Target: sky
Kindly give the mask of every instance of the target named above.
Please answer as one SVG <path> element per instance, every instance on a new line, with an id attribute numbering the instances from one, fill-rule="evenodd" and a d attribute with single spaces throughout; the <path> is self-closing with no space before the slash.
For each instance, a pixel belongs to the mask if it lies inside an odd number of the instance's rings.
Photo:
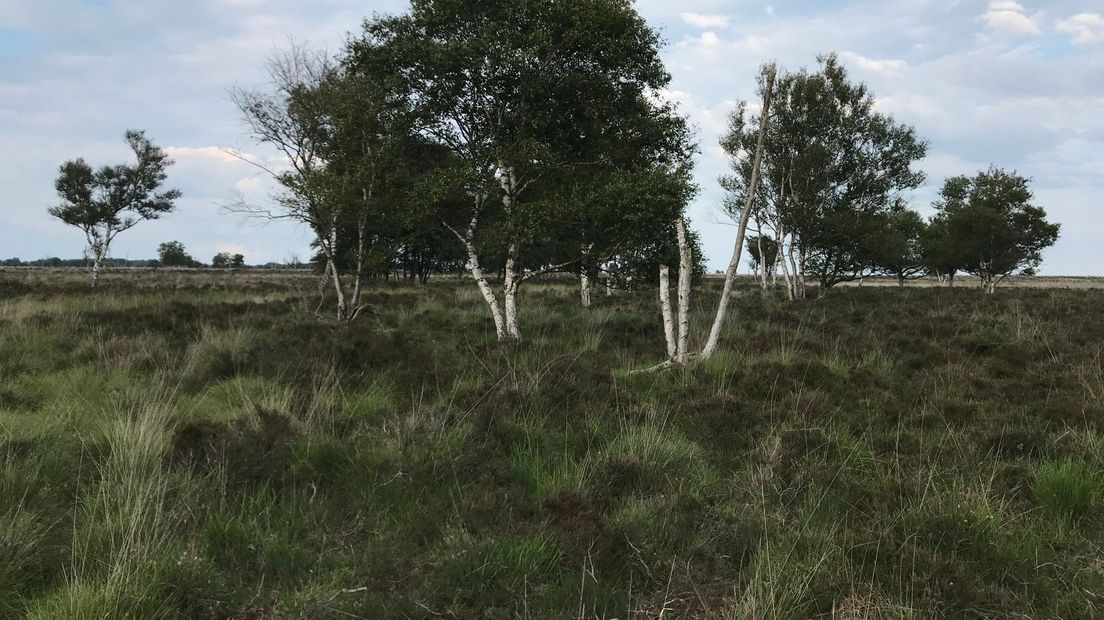
<path id="1" fill-rule="evenodd" d="M 879 109 L 912 126 L 930 143 L 929 156 L 917 166 L 929 176 L 926 184 L 910 195 L 912 207 L 926 215 L 945 177 L 974 173 L 994 163 L 1032 178 L 1037 201 L 1062 228 L 1061 240 L 1046 253 L 1041 273 L 1053 275 L 1104 275 L 1104 218 L 1099 211 L 1104 193 L 1104 0 L 740 0 L 638 0 L 638 9 L 668 42 L 662 53 L 674 80 L 666 96 L 678 102 L 696 126 L 701 147 L 696 173 L 702 192 L 690 211 L 712 269 L 722 269 L 731 254 L 736 230 L 719 211 L 722 196 L 716 180 L 728 167 L 717 141 L 737 100 L 756 100 L 755 76 L 762 63 L 776 61 L 787 70 L 815 66 L 817 54 L 837 51 L 854 77 L 871 85 Z M 250 141 L 227 92 L 231 87 L 260 85 L 266 56 L 292 41 L 335 52 L 371 13 L 403 11 L 403 0 L 0 0 L 0 258 L 80 257 L 84 242 L 82 233 L 50 217 L 45 210 L 58 201 L 52 186 L 60 163 L 81 156 L 95 166 L 128 160 L 124 130 L 141 129 L 175 158 L 168 183 L 184 192 L 177 211 L 160 220 L 142 224 L 117 238 L 112 256 L 135 259 L 155 257 L 159 242 L 179 239 L 196 258 L 207 261 L 218 251 L 242 252 L 250 264 L 309 257 L 309 231 L 286 222 L 261 226 L 224 213 L 221 206 L 239 192 L 255 203 L 267 201 L 273 189 L 257 170 L 226 153 L 229 147 L 263 158 L 270 155 Z"/>

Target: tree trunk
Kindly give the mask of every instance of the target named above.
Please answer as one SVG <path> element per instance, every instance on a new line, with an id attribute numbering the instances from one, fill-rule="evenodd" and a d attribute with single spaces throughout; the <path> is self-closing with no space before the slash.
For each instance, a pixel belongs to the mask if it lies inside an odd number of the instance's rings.
<path id="1" fill-rule="evenodd" d="M 659 299 L 664 329 L 668 360 L 675 361 L 677 354 L 677 346 L 673 314 L 670 296 L 670 268 L 666 265 L 660 265 L 659 276 Z"/>
<path id="2" fill-rule="evenodd" d="M 358 220 L 358 237 L 356 255 L 356 263 L 354 275 L 355 279 L 351 301 L 351 312 L 348 320 L 353 320 L 359 315 L 361 307 L 360 301 L 363 275 L 363 268 L 365 261 L 366 233 L 366 221 L 362 218 Z"/>
<path id="3" fill-rule="evenodd" d="M 467 257 L 469 271 L 479 290 L 490 310 L 495 327 L 497 339 L 501 341 L 506 340 L 507 336 L 506 325 L 502 310 L 496 297 L 481 267 L 476 249 L 474 245 L 474 239 L 475 231 L 478 225 L 478 206 L 481 202 L 481 198 L 477 196 L 477 211 L 470 221 L 468 228 L 463 235 L 447 224 L 444 225 L 459 239 L 465 250 Z M 457 276 L 462 277 L 462 272 Z"/>
<path id="4" fill-rule="evenodd" d="M 580 273 L 580 287 L 581 303 L 583 307 L 590 307 L 592 302 L 591 297 L 590 277 L 584 271 Z"/>
<path id="5" fill-rule="evenodd" d="M 676 359 L 677 363 L 684 364 L 689 361 L 689 313 L 692 272 L 692 255 L 685 218 L 680 218 L 676 224 L 680 259 L 678 285 L 678 343 Z"/>
<path id="6" fill-rule="evenodd" d="M 761 285 L 763 290 L 766 290 L 768 286 L 767 281 L 767 269 L 762 241 L 762 233 L 760 231 L 756 239 L 760 259 L 759 260 L 759 266 L 761 273 Z"/>
<path id="7" fill-rule="evenodd" d="M 506 335 L 509 340 L 520 341 L 521 335 L 518 321 L 517 300 L 517 295 L 521 282 L 521 275 L 518 270 L 518 246 L 517 242 L 512 242 L 508 248 L 504 279 L 504 302 Z"/>
<path id="8" fill-rule="evenodd" d="M 767 71 L 767 81 L 765 86 L 759 131 L 753 165 L 745 203 L 738 226 L 735 245 L 726 274 L 721 297 L 718 303 L 717 311 L 705 346 L 702 351 L 702 359 L 708 359 L 715 352 L 725 320 L 735 278 L 743 250 L 744 240 L 746 230 L 754 202 L 754 198 L 759 180 L 759 174 L 763 156 L 765 137 L 769 118 L 769 114 L 776 71 L 772 66 Z"/>
<path id="9" fill-rule="evenodd" d="M 97 250 L 94 255 L 91 276 L 91 288 L 96 289 L 98 285 L 99 275 L 102 267 L 103 259 L 103 253 Z"/>
<path id="10" fill-rule="evenodd" d="M 795 300 L 795 282 L 791 280 L 790 273 L 786 256 L 787 250 L 780 243 L 779 247 L 780 257 L 780 261 L 788 298 L 791 301 Z"/>
<path id="11" fill-rule="evenodd" d="M 505 325 L 506 338 L 516 341 L 521 341 L 521 336 L 517 313 L 517 297 L 518 289 L 521 283 L 521 276 L 519 272 L 518 258 L 520 250 L 517 241 L 513 239 L 508 246 L 505 268 L 503 274 L 504 286 L 503 293 L 504 297 Z M 503 191 L 502 200 L 504 210 L 508 217 L 512 216 L 517 196 L 518 187 L 514 169 L 499 161 L 498 165 L 499 169 L 499 182 Z"/>

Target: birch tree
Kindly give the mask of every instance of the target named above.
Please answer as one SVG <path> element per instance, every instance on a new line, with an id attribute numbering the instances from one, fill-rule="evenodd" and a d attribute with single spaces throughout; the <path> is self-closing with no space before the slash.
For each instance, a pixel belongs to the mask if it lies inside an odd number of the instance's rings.
<path id="1" fill-rule="evenodd" d="M 774 111 L 767 129 L 762 181 L 757 190 L 764 215 L 780 240 L 785 278 L 789 281 L 791 298 L 804 298 L 806 274 L 818 280 L 820 296 L 839 283 L 861 278 L 877 270 L 877 238 L 884 233 L 884 216 L 902 203 L 905 193 L 921 185 L 925 175 L 911 167 L 926 155 L 927 145 L 911 127 L 875 110 L 875 98 L 866 85 L 852 80 L 836 54 L 819 57 L 817 71 L 800 70 L 780 76 Z M 742 205 L 750 187 L 751 169 L 747 164 L 728 179 L 727 189 L 736 200 L 729 205 Z M 757 122 L 742 122 L 733 141 L 747 150 L 759 135 Z"/>
<path id="2" fill-rule="evenodd" d="M 396 182 L 401 184 L 399 159 L 409 143 L 405 112 L 392 97 L 393 89 L 377 74 L 350 75 L 323 54 L 294 46 L 273 56 L 268 63 L 268 84 L 260 89 L 234 88 L 230 94 L 256 142 L 275 148 L 281 157 L 276 166 L 249 160 L 269 174 L 284 191 L 274 197 L 276 208 L 236 203 L 230 209 L 266 219 L 289 219 L 306 225 L 316 235 L 313 244 L 324 256 L 324 275 L 336 297 L 336 319 L 346 322 L 354 321 L 364 309 L 361 298 L 366 265 L 371 248 L 372 232 L 386 226 L 385 221 L 394 211 L 391 200 Z"/>
<path id="3" fill-rule="evenodd" d="M 524 282 L 547 272 L 578 268 L 581 252 L 555 263 L 533 248 L 557 225 L 547 214 L 548 199 L 583 169 L 607 163 L 607 153 L 622 141 L 634 141 L 639 121 L 656 114 L 655 94 L 670 82 L 658 55 L 659 37 L 626 1 L 584 0 L 568 3 L 546 0 L 524 0 L 475 3 L 459 0 L 414 0 L 408 14 L 372 19 L 365 24 L 364 36 L 350 45 L 349 63 L 352 68 L 388 67 L 403 78 L 407 100 L 418 116 L 423 133 L 451 150 L 458 161 L 452 172 L 468 197 L 467 207 L 443 218 L 443 225 L 455 235 L 467 256 L 469 272 L 489 308 L 499 340 L 520 340 L 519 292 Z M 485 263 L 492 258 L 504 277 L 499 289 L 492 285 Z"/>
<path id="4" fill-rule="evenodd" d="M 1048 222 L 1044 208 L 1032 204 L 1034 198 L 1028 178 L 994 166 L 971 177 L 960 176 L 947 179 L 934 207 L 945 220 L 946 244 L 955 247 L 963 270 L 978 277 L 986 293 L 992 294 L 1001 281 L 1016 273 L 1033 273 L 1042 261 L 1042 252 L 1057 241 L 1061 225 Z"/>
<path id="5" fill-rule="evenodd" d="M 96 287 L 103 264 L 110 251 L 111 244 L 119 234 L 132 228 L 142 221 L 155 219 L 174 210 L 176 201 L 182 194 L 174 189 L 158 191 L 167 178 L 166 170 L 173 162 L 163 150 L 153 144 L 142 131 L 126 131 L 126 140 L 135 156 L 136 163 L 102 167 L 95 171 L 83 158 L 65 162 L 61 165 L 55 185 L 61 203 L 49 209 L 49 214 L 83 231 L 87 242 L 87 253 L 92 261 L 91 276 L 92 288 Z"/>
<path id="6" fill-rule="evenodd" d="M 744 240 L 749 220 L 754 207 L 758 188 L 767 128 L 769 121 L 777 70 L 773 64 L 763 68 L 760 78 L 762 97 L 759 119 L 759 128 L 742 209 L 737 223 L 737 234 L 731 258 L 726 273 L 721 295 L 707 341 L 702 351 L 702 358 L 707 359 L 712 356 L 717 348 L 726 317 L 735 278 L 744 246 Z M 736 132 L 736 127 L 721 143 L 734 159 L 740 156 L 731 150 Z M 733 120 L 734 124 L 738 124 L 739 120 Z M 740 167 L 735 162 L 733 167 Z"/>

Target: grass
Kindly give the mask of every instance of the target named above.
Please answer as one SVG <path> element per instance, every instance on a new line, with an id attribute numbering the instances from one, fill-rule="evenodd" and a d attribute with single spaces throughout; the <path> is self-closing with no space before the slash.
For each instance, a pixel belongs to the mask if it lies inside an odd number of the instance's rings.
<path id="1" fill-rule="evenodd" d="M 372 312 L 350 327 L 311 314 L 315 276 L 299 273 L 114 271 L 93 294 L 81 273 L 58 270 L 0 270 L 0 618 L 762 618 L 1101 617 L 1104 611 L 1104 398 L 1102 289 L 1015 287 L 989 297 L 967 288 L 843 287 L 822 300 L 794 303 L 741 285 L 720 354 L 686 369 L 654 374 L 628 372 L 660 361 L 664 347 L 654 299 L 647 293 L 596 294 L 594 308 L 582 309 L 570 283 L 527 284 L 521 315 L 526 342 L 500 347 L 481 299 L 467 281 L 437 277 L 424 287 L 378 282 L 366 292 Z M 704 331 L 718 290 L 711 280 L 694 298 L 695 335 Z"/>

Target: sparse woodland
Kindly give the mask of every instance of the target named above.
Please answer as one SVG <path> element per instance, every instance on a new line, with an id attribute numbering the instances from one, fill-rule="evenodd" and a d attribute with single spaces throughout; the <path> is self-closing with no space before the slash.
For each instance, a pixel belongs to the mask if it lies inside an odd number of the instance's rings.
<path id="1" fill-rule="evenodd" d="M 247 269 L 242 253 L 219 252 L 205 271 L 177 240 L 161 243 L 155 269 L 108 270 L 114 237 L 149 219 L 177 216 L 169 157 L 139 130 L 125 134 L 136 161 L 95 169 L 81 158 L 61 165 L 52 215 L 85 233 L 93 289 L 77 270 L 0 267 L 0 618 L 762 618 L 1099 617 L 1104 611 L 1104 292 L 1028 285 L 1061 230 L 1035 202 L 1028 179 L 997 165 L 944 180 L 929 219 L 910 206 L 928 147 L 920 131 L 878 111 L 873 94 L 831 53 L 804 69 L 763 64 L 756 89 L 735 107 L 720 145 L 728 158 L 723 209 L 735 225 L 726 270 L 708 278 L 697 229 L 686 212 L 700 190 L 692 176 L 701 146 L 687 117 L 661 95 L 672 81 L 660 57 L 663 40 L 626 0 L 412 1 L 408 12 L 369 17 L 335 56 L 296 46 L 273 55 L 261 86 L 234 86 L 230 97 L 255 145 L 280 153 L 280 166 L 237 152 L 268 175 L 278 190 L 269 202 L 229 201 L 225 217 L 295 221 L 313 235 L 312 269 Z"/>

